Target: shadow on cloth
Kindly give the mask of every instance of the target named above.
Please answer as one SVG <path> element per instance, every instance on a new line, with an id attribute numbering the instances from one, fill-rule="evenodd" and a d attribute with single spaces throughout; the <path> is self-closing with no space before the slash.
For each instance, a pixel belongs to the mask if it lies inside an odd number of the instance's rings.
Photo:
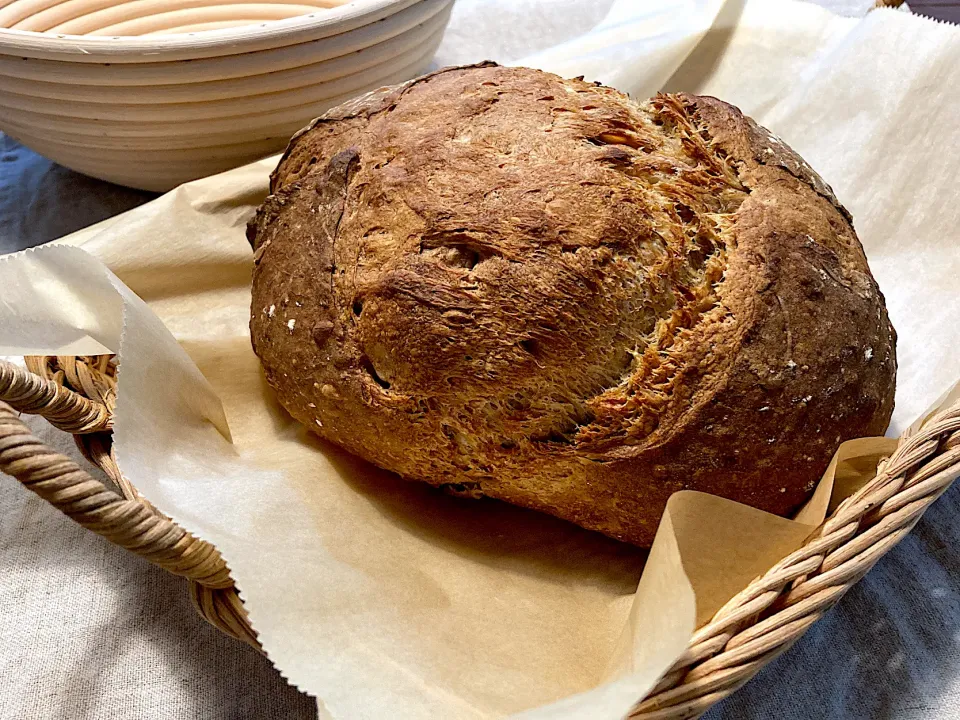
<path id="1" fill-rule="evenodd" d="M 122 187 L 76 173 L 49 160 L 20 145 L 10 137 L 0 133 L 0 254 L 18 251 L 56 239 L 137 206 L 155 197 L 153 193 Z"/>

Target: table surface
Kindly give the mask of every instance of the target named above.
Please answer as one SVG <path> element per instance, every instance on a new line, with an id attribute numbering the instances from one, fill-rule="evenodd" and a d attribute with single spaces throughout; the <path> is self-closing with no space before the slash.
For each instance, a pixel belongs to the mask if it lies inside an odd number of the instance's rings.
<path id="1" fill-rule="evenodd" d="M 912 0 L 909 4 L 910 8 L 916 13 L 925 15 L 932 18 L 954 23 L 960 23 L 960 0 Z"/>
<path id="2" fill-rule="evenodd" d="M 315 718 L 315 703 L 286 684 L 265 657 L 214 630 L 197 616 L 188 598 L 186 584 L 79 528 L 14 482 L 0 478 L 0 677 L 0 719 L 34 718 Z M 960 532 L 960 484 L 929 509 L 915 530 L 789 651 L 740 691 L 708 713 L 709 720 L 777 717 L 786 720 L 960 717 L 960 648 L 954 631 L 960 617 Z M 0 134 L 0 254 L 40 244 L 140 204 L 153 196 L 86 178 L 55 165 Z M 557 37 L 589 26 L 603 15 L 611 0 L 583 4 L 572 0 L 551 0 L 553 13 L 580 20 L 557 25 Z M 942 19 L 960 19 L 960 3 L 949 0 L 922 0 L 912 5 Z M 872 4 L 867 0 L 818 0 L 822 4 L 844 14 L 860 15 Z M 52 444 L 77 457 L 70 439 L 31 419 L 34 430 Z M 503 40 L 523 55 L 523 6 L 547 0 L 517 0 L 517 31 Z M 470 28 L 471 14 L 482 12 L 484 0 L 460 0 L 453 22 Z"/>

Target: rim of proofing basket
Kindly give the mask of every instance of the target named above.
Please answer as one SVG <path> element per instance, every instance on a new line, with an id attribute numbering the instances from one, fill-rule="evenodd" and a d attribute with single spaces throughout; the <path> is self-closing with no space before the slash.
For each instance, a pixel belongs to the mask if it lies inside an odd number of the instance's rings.
<path id="1" fill-rule="evenodd" d="M 411 6 L 436 4 L 445 5 L 449 0 L 380 0 L 355 0 L 346 4 L 329 7 L 316 7 L 315 11 L 286 18 L 257 21 L 243 25 L 175 34 L 141 35 L 89 35 L 0 28 L 0 54 L 83 63 L 138 63 L 233 55 L 304 43 L 332 36 L 382 20 Z M 16 0 L 15 5 L 26 0 Z"/>

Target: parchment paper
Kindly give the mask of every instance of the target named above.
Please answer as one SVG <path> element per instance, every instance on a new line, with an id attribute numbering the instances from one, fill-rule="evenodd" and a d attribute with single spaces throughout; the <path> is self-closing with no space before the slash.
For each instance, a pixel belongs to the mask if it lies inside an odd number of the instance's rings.
<path id="1" fill-rule="evenodd" d="M 838 493 L 824 483 L 799 524 L 695 492 L 673 497 L 638 588 L 644 553 L 541 515 L 490 501 L 465 503 L 370 468 L 324 445 L 284 414 L 263 382 L 246 331 L 251 257 L 241 227 L 265 192 L 269 160 L 181 187 L 154 202 L 67 239 L 111 268 L 73 248 L 46 248 L 0 260 L 0 354 L 121 351 L 116 447 L 121 468 L 151 502 L 196 534 L 217 544 L 230 565 L 268 655 L 289 680 L 320 698 L 321 717 L 486 718 L 525 712 L 525 718 L 620 718 L 682 651 L 693 629 L 747 582 L 800 543 L 826 509 L 868 475 L 858 457 L 876 458 L 890 449 L 890 440 L 855 444 L 853 460 L 840 464 Z M 616 3 L 601 31 L 528 62 L 569 75 L 584 73 L 646 94 L 661 85 L 712 93 L 738 104 L 797 148 L 824 176 L 851 210 L 900 334 L 901 370 L 895 428 L 906 426 L 960 374 L 951 352 L 960 338 L 950 319 L 957 306 L 958 247 L 955 167 L 958 47 L 956 30 L 884 10 L 859 23 L 799 4 L 761 0 L 753 4 L 684 2 L 691 33 L 665 36 L 633 2 Z"/>

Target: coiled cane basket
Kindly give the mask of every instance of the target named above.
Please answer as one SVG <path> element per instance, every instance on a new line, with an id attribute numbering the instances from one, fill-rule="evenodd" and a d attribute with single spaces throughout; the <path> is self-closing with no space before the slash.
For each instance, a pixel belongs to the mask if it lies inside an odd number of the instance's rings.
<path id="1" fill-rule="evenodd" d="M 841 504 L 799 548 L 750 584 L 695 633 L 686 651 L 646 698 L 637 703 L 631 716 L 648 720 L 674 720 L 696 717 L 740 687 L 775 657 L 787 649 L 912 529 L 923 513 L 960 474 L 960 401 L 932 416 L 919 430 L 905 432 L 892 455 L 880 464 L 875 478 Z M 121 474 L 111 451 L 112 415 L 116 397 L 116 364 L 111 356 L 25 358 L 26 368 L 0 361 L 0 468 L 78 523 L 172 573 L 188 578 L 194 603 L 200 614 L 220 630 L 259 649 L 258 642 L 222 557 L 214 546 L 189 534 L 151 506 Z M 82 453 L 110 479 L 116 488 L 109 488 L 66 457 L 41 443 L 18 417 L 19 413 L 40 414 L 55 426 L 73 435 Z"/>

